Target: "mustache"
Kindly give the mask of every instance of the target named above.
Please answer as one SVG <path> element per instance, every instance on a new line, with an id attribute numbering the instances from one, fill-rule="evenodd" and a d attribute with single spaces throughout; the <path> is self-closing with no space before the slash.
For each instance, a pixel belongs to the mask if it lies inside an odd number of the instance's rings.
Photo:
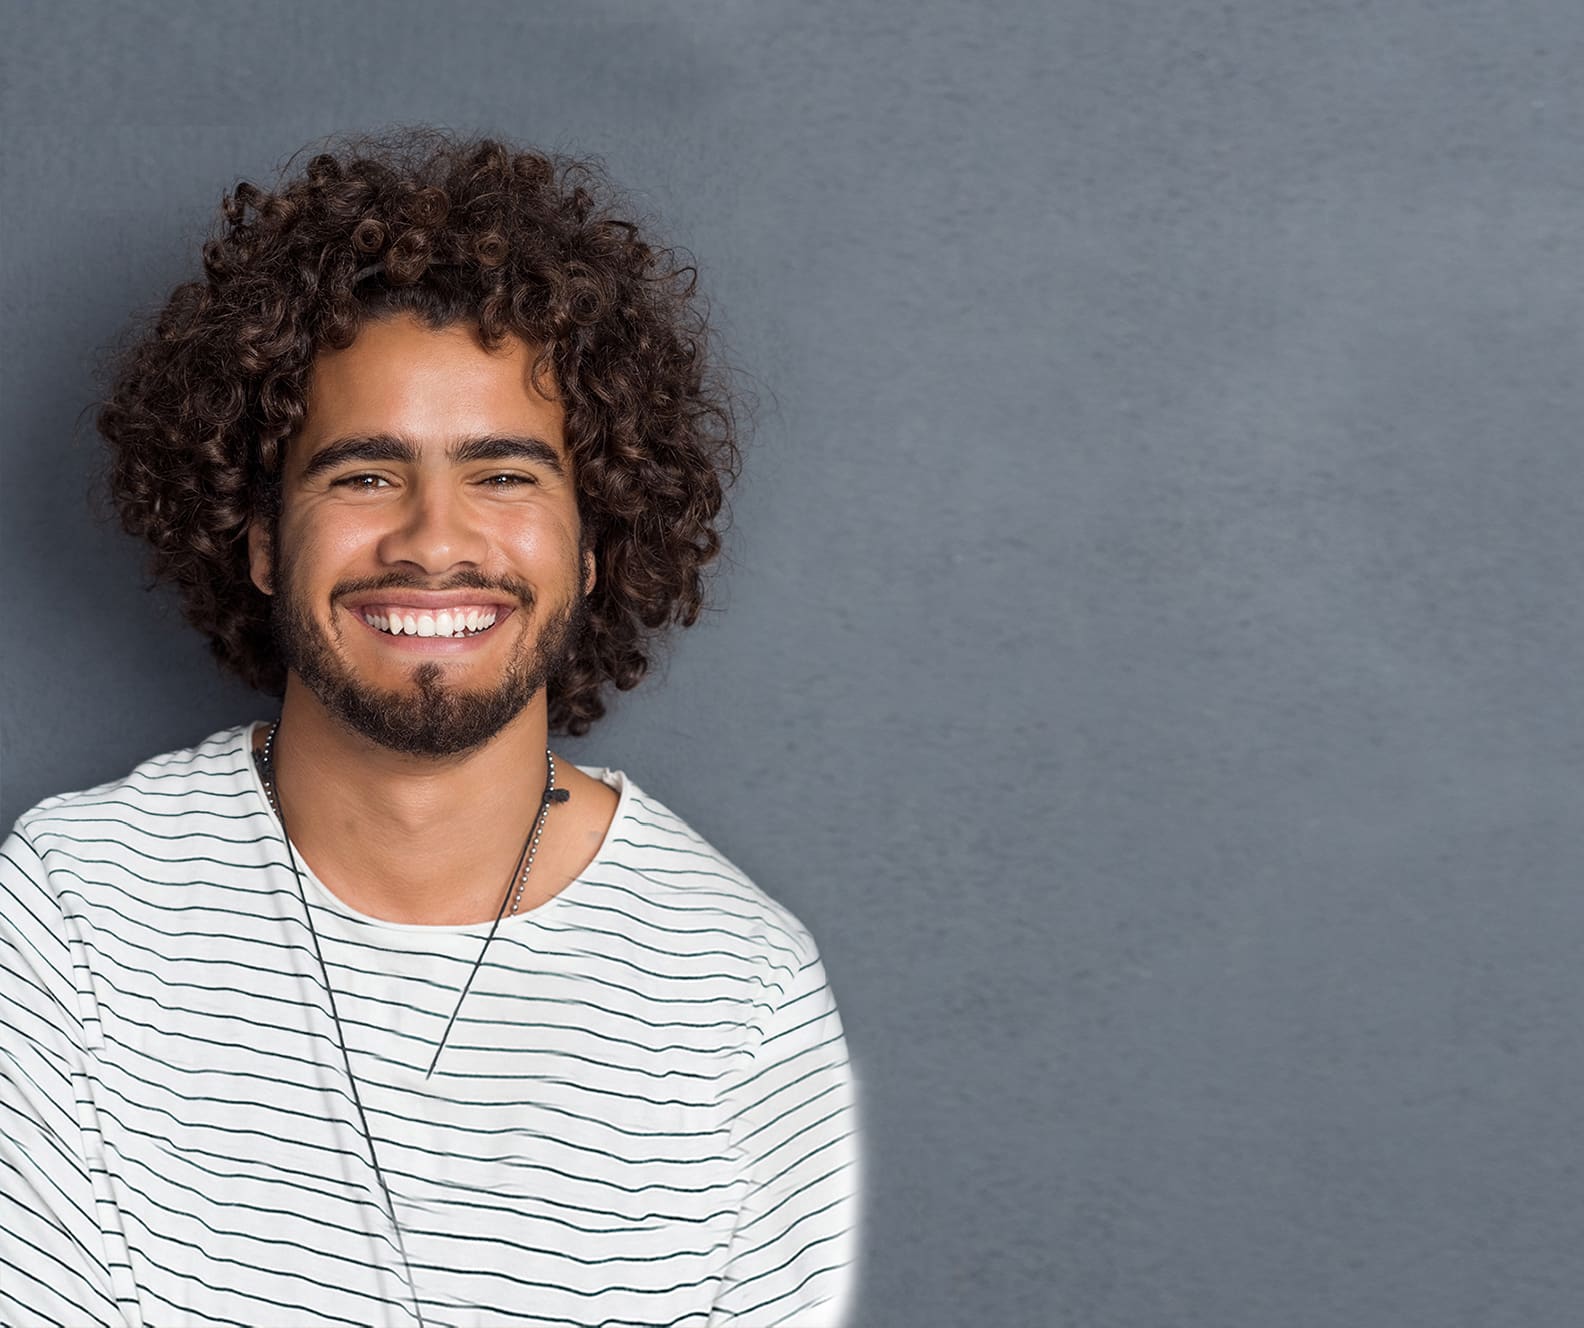
<path id="1" fill-rule="evenodd" d="M 378 576 L 345 580 L 332 587 L 330 599 L 339 599 L 350 595 L 381 591 L 406 590 L 441 592 L 455 590 L 480 590 L 500 592 L 526 605 L 533 597 L 533 592 L 526 583 L 517 578 L 492 576 L 476 570 L 462 570 L 437 582 L 395 571 Z"/>

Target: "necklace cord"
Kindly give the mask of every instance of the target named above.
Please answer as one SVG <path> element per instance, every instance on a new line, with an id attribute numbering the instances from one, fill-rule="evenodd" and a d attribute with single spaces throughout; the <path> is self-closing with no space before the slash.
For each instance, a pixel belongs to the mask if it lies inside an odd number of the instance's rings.
<path id="1" fill-rule="evenodd" d="M 356 1075 L 352 1071 L 349 1052 L 332 985 L 286 824 L 283 810 L 275 790 L 272 748 L 278 723 L 272 726 L 259 762 L 273 809 L 280 823 L 290 865 L 299 893 L 322 978 L 322 983 L 336 1031 L 353 1100 L 368 1147 L 370 1160 L 382 1194 L 407 1283 L 415 1317 L 420 1328 L 426 1327 L 401 1227 L 396 1217 L 393 1198 L 377 1155 L 377 1150 L 361 1097 Z"/>
<path id="2" fill-rule="evenodd" d="M 352 1094 L 352 1098 L 369 1151 L 369 1157 L 385 1203 L 419 1328 L 427 1328 L 400 1224 L 396 1216 L 393 1196 L 386 1180 L 352 1066 L 348 1046 L 324 955 L 287 827 L 274 773 L 274 745 L 279 726 L 278 720 L 272 724 L 262 751 L 254 753 L 270 804 L 280 824 L 288 858 L 304 912 Z M 516 885 L 518 901 L 535 853 L 551 801 L 565 800 L 566 792 L 555 788 L 554 757 L 547 748 L 547 780 L 535 820 L 512 871 L 496 915 L 463 986 L 425 1074 L 426 1081 L 431 1076 L 469 990 L 497 930 Z"/>
<path id="3" fill-rule="evenodd" d="M 512 887 L 519 882 L 519 871 L 525 877 L 532 864 L 534 854 L 554 789 L 554 760 L 550 757 L 548 781 L 535 820 L 507 883 L 507 887 L 489 931 L 459 992 L 453 1011 L 437 1044 L 430 1064 L 425 1074 L 426 1081 L 432 1075 L 460 1010 L 505 912 L 507 901 L 512 896 Z"/>

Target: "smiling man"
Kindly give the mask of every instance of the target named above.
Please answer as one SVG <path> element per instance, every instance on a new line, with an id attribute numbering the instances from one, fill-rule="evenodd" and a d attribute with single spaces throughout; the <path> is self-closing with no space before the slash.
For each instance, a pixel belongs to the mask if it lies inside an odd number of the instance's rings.
<path id="1" fill-rule="evenodd" d="M 321 154 L 270 191 L 238 185 L 204 254 L 205 279 L 182 285 L 125 359 L 101 416 L 117 504 L 223 665 L 281 701 L 278 717 L 220 732 L 96 789 L 49 799 L 21 817 L 0 854 L 0 1317 L 5 1324 L 843 1325 L 852 1299 L 857 1170 L 851 1079 L 839 1017 L 809 932 L 624 772 L 558 759 L 549 736 L 585 733 L 604 712 L 603 692 L 637 685 L 666 626 L 695 622 L 737 453 L 728 408 L 706 364 L 707 333 L 688 270 L 626 221 L 591 167 L 499 144 L 423 134 Z"/>

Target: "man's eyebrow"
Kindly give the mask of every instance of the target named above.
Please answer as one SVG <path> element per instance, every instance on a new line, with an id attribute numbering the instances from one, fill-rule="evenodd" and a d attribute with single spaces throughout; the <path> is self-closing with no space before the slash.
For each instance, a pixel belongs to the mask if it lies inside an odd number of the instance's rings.
<path id="1" fill-rule="evenodd" d="M 447 450 L 452 463 L 466 463 L 489 461 L 523 460 L 541 464 L 559 477 L 565 477 L 565 468 L 558 450 L 547 441 L 532 436 L 504 435 L 492 435 L 460 441 Z"/>
<path id="2" fill-rule="evenodd" d="M 307 461 L 301 479 L 306 480 L 347 463 L 364 462 L 416 462 L 420 451 L 412 441 L 394 435 L 380 434 L 338 438 L 325 445 Z M 458 441 L 447 449 L 448 459 L 454 464 L 495 461 L 522 460 L 541 464 L 559 477 L 565 477 L 565 466 L 557 449 L 547 441 L 529 436 L 507 435 L 488 435 Z"/>
<path id="3" fill-rule="evenodd" d="M 306 463 L 301 478 L 306 480 L 349 462 L 408 462 L 416 459 L 419 451 L 412 443 L 392 435 L 340 437 L 317 451 Z"/>

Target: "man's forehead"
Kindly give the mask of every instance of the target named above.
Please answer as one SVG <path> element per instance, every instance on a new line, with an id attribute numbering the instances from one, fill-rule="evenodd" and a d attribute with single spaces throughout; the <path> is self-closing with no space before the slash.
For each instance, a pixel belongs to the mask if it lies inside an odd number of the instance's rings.
<path id="1" fill-rule="evenodd" d="M 397 436 L 419 446 L 447 448 L 469 438 L 519 435 L 540 438 L 560 446 L 564 411 L 532 345 L 511 337 L 497 347 L 484 347 L 473 329 L 462 324 L 433 329 L 406 315 L 367 324 L 348 348 L 322 352 L 315 360 L 308 386 L 305 418 L 298 437 L 315 449 L 336 435 Z"/>

